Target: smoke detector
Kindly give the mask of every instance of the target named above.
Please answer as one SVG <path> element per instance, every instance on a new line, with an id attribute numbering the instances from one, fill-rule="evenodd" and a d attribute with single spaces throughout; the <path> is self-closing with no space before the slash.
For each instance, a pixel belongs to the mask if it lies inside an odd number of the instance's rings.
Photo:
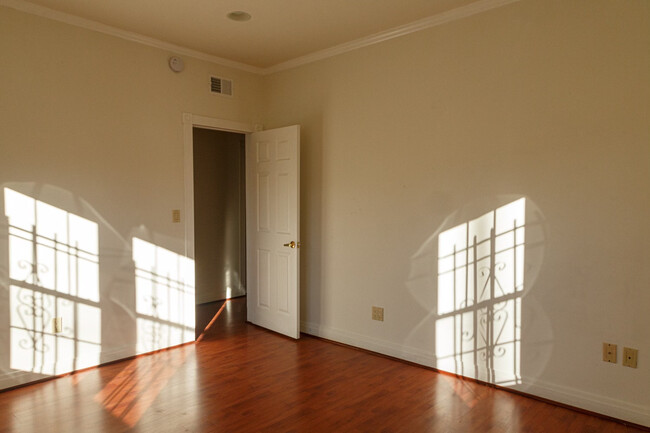
<path id="1" fill-rule="evenodd" d="M 170 57 L 168 62 L 171 70 L 178 73 L 183 71 L 184 69 L 184 62 L 181 58 L 176 56 L 171 56 L 173 57 Z"/>

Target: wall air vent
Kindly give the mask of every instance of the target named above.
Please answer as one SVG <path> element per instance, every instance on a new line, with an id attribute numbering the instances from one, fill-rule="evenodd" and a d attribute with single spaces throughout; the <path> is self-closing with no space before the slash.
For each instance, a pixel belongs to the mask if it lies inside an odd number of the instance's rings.
<path id="1" fill-rule="evenodd" d="M 211 76 L 211 84 L 210 89 L 211 93 L 229 96 L 233 96 L 233 84 L 232 80 Z"/>

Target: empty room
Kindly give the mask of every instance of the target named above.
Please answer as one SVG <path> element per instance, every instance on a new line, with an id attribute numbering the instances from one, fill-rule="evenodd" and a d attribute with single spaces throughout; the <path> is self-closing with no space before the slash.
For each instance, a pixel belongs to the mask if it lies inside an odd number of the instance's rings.
<path id="1" fill-rule="evenodd" d="M 650 430 L 650 1 L 644 0 L 241 0 L 205 1 L 0 0 L 0 359 L 0 432 L 180 432 L 633 432 Z"/>

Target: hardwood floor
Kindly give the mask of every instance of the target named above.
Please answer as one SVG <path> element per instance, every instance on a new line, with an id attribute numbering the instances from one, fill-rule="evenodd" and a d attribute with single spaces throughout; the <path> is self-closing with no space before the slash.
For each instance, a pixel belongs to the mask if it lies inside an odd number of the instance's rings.
<path id="1" fill-rule="evenodd" d="M 641 430 L 478 384 L 307 336 L 295 341 L 245 323 L 245 297 L 228 301 L 200 342 L 82 372 L 35 385 L 0 393 L 0 432 L 13 432 L 351 432 L 636 432 Z"/>

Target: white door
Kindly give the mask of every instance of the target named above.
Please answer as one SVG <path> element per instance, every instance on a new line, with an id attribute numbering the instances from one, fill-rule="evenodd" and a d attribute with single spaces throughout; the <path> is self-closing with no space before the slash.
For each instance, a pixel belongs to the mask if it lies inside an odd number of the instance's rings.
<path id="1" fill-rule="evenodd" d="M 300 244 L 299 223 L 299 133 L 301 128 L 298 125 L 248 134 L 246 138 L 246 169 L 247 301 L 248 321 L 293 338 L 299 338 L 299 248 Z"/>

